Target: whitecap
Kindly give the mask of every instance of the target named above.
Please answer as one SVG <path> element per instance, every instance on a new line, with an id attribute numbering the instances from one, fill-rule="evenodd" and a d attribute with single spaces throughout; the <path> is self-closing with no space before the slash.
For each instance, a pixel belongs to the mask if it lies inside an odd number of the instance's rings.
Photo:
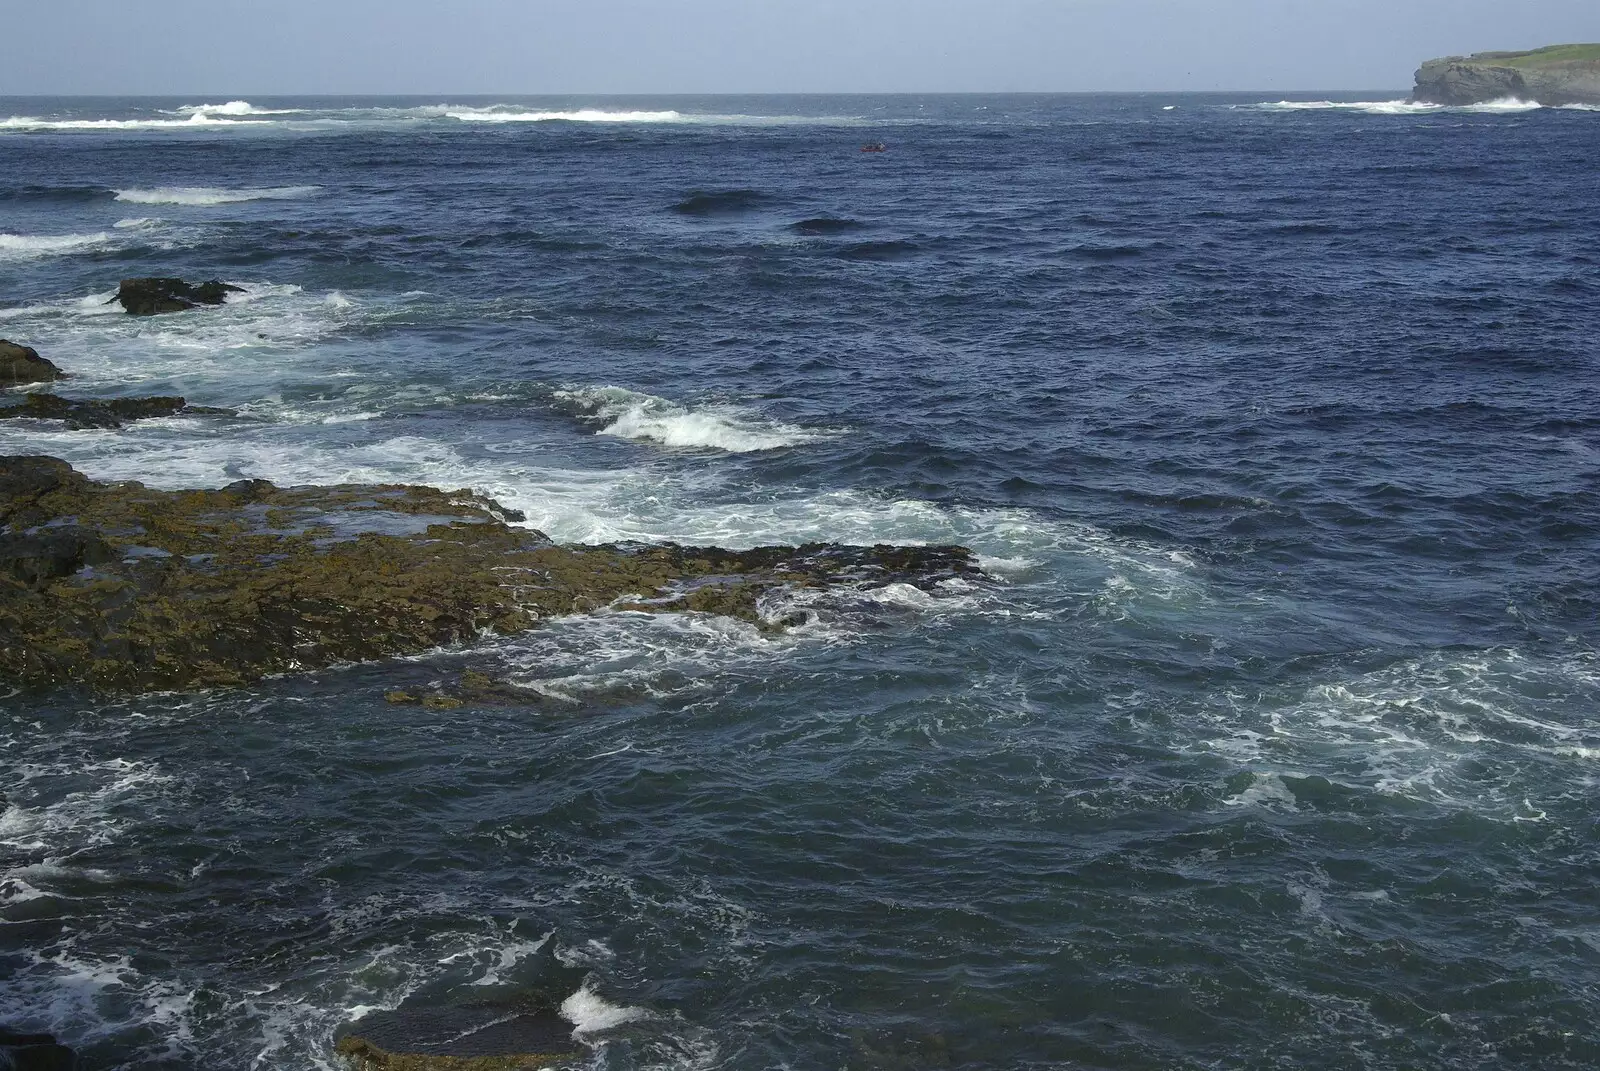
<path id="1" fill-rule="evenodd" d="M 161 204 L 187 206 L 212 206 L 262 200 L 283 200 L 311 196 L 320 190 L 321 186 L 306 186 L 231 188 L 205 187 L 165 187 L 145 189 L 133 188 L 116 190 L 116 200 L 136 204 Z"/>
<path id="2" fill-rule="evenodd" d="M 244 100 L 234 100 L 219 104 L 186 105 L 176 109 L 176 114 L 197 115 L 253 116 L 270 115 L 300 114 L 304 109 L 267 109 L 259 108 Z"/>
<path id="3" fill-rule="evenodd" d="M 1491 114 L 1520 113 L 1539 110 L 1544 106 L 1537 102 L 1508 97 L 1488 102 L 1467 106 L 1464 110 L 1480 113 Z"/>
<path id="4" fill-rule="evenodd" d="M 1223 801 L 1226 805 L 1238 807 L 1257 806 L 1295 811 L 1299 810 L 1297 799 L 1279 775 L 1272 773 L 1254 773 L 1249 785 L 1238 794 Z"/>
<path id="5" fill-rule="evenodd" d="M 256 126 L 260 123 L 243 120 L 218 118 L 200 111 L 186 119 L 132 119 L 128 120 L 106 119 L 49 119 L 38 117 L 13 116 L 0 121 L 0 130 L 39 131 L 105 131 L 130 130 L 193 129 L 203 127 L 223 127 Z"/>
<path id="6" fill-rule="evenodd" d="M 650 1017 L 650 1013 L 640 1008 L 614 1004 L 597 995 L 588 984 L 567 998 L 560 1007 L 560 1014 L 575 1026 L 574 1033 L 579 1035 L 604 1031 Z"/>
<path id="7" fill-rule="evenodd" d="M 30 259 L 58 255 L 68 255 L 106 247 L 114 237 L 108 232 L 101 231 L 92 233 L 44 236 L 36 236 L 0 233 L 0 259 Z"/>
<path id="8" fill-rule="evenodd" d="M 669 447 L 712 448 L 737 453 L 771 450 L 813 442 L 825 437 L 824 432 L 762 419 L 727 404 L 714 404 L 692 409 L 664 398 L 612 386 L 570 388 L 556 392 L 554 397 L 578 410 L 581 414 L 603 424 L 596 434 L 655 442 Z"/>

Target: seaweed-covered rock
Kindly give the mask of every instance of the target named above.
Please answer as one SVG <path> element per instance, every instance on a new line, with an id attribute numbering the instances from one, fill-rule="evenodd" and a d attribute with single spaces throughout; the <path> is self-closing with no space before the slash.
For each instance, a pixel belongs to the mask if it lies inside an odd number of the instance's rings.
<path id="1" fill-rule="evenodd" d="M 4 1071 L 78 1071 L 81 1065 L 74 1051 L 58 1043 L 54 1037 L 48 1034 L 18 1033 L 0 1025 L 0 1068 Z"/>
<path id="2" fill-rule="evenodd" d="M 35 349 L 5 340 L 0 338 L 0 387 L 5 387 L 31 383 L 53 381 L 66 375 L 53 362 L 41 357 Z"/>
<path id="3" fill-rule="evenodd" d="M 34 392 L 24 396 L 19 405 L 0 408 L 0 419 L 31 418 L 64 420 L 70 430 L 119 428 L 128 421 L 181 414 L 198 415 L 237 415 L 233 410 L 210 407 L 188 407 L 184 398 L 159 396 L 102 400 L 69 399 L 47 392 Z"/>
<path id="4" fill-rule="evenodd" d="M 278 488 L 264 481 L 242 481 L 219 490 L 160 491 L 135 483 L 95 483 L 49 457 L 0 457 L 0 520 L 15 543 L 14 566 L 0 572 L 0 633 L 16 639 L 0 649 L 0 681 L 33 685 L 72 683 L 113 691 L 167 690 L 241 684 L 272 674 L 403 654 L 531 629 L 544 618 L 614 606 L 650 612 L 697 610 L 764 624 L 758 600 L 776 588 L 907 583 L 929 588 L 943 579 L 980 573 L 970 552 L 960 547 L 859 547 L 825 544 L 740 551 L 671 545 L 556 546 L 539 532 L 506 524 L 510 511 L 473 492 L 398 485 Z M 67 526 L 83 536 L 81 546 L 63 535 L 42 546 L 28 541 Z"/>
<path id="5" fill-rule="evenodd" d="M 122 279 L 117 295 L 111 300 L 121 304 L 125 311 L 132 315 L 144 316 L 189 310 L 201 305 L 219 305 L 224 303 L 228 293 L 241 292 L 243 288 L 215 280 L 192 285 L 181 279 L 164 277 Z"/>
<path id="6" fill-rule="evenodd" d="M 456 687 L 449 689 L 431 689 L 415 692 L 392 690 L 385 694 L 385 701 L 397 705 L 416 705 L 434 709 L 453 709 L 467 706 L 486 707 L 520 707 L 540 704 L 545 698 L 540 692 L 496 678 L 477 670 L 468 669 L 462 673 Z"/>
<path id="7" fill-rule="evenodd" d="M 552 1010 L 486 1003 L 455 1006 L 410 1008 L 368 1015 L 337 1043 L 336 1050 L 358 1071 L 526 1071 L 569 1060 L 581 1050 L 573 1038 L 573 1026 Z"/>

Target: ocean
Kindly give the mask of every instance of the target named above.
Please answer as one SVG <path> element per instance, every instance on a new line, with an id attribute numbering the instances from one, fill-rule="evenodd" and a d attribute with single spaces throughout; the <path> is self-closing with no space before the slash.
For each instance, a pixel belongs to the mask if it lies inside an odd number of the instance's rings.
<path id="1" fill-rule="evenodd" d="M 381 1008 L 529 994 L 564 1009 L 591 1069 L 1592 1069 L 1600 1058 L 1600 301 L 1600 114 L 1506 102 L 1464 110 L 1407 105 L 1388 95 L 1252 95 L 373 99 L 0 99 L 0 333 L 63 366 L 69 397 L 172 394 L 237 411 L 74 432 L 48 421 L 0 420 L 0 453 L 60 456 L 90 476 L 187 489 L 258 477 L 279 483 L 402 482 L 482 491 L 560 542 L 667 541 L 735 547 L 812 542 L 965 544 L 988 579 L 793 596 L 806 623 L 777 634 L 722 617 L 602 611 L 563 618 L 527 635 L 210 692 L 118 698 L 61 690 L 0 697 L 0 1023 L 57 1033 L 95 1069 L 333 1069 L 335 1034 Z M 245 288 L 223 307 L 143 319 L 107 305 L 121 277 L 222 278 Z M 449 680 L 471 666 L 539 691 L 541 702 L 511 709 L 399 707 L 385 692 Z"/>

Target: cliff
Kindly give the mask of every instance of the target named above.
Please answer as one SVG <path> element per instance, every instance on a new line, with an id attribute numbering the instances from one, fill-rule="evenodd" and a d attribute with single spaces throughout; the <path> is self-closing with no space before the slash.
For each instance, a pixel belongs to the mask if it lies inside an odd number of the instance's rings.
<path id="1" fill-rule="evenodd" d="M 1511 98 L 1553 106 L 1584 104 L 1600 106 L 1600 44 L 1568 44 L 1521 52 L 1485 52 L 1466 57 L 1450 57 L 1428 61 L 1416 72 L 1416 85 L 1412 98 L 1416 102 L 1461 106 Z"/>

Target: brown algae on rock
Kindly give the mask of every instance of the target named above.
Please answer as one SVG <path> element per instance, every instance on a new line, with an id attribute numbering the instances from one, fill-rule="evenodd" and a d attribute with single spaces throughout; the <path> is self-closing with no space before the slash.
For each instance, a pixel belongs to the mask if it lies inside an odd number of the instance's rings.
<path id="1" fill-rule="evenodd" d="M 116 693 L 239 685 L 274 674 L 413 653 L 528 630 L 544 618 L 611 607 L 649 612 L 702 611 L 765 625 L 757 601 L 775 588 L 906 583 L 927 587 L 950 577 L 980 574 L 972 553 L 961 547 L 860 547 L 830 544 L 738 550 L 670 545 L 558 546 L 536 531 L 507 524 L 521 516 L 472 491 L 398 485 L 278 488 L 263 480 L 242 481 L 217 490 L 161 491 L 140 483 L 94 483 L 57 458 L 26 456 L 0 459 L 0 681 L 26 685 L 80 684 Z M 463 682 L 462 693 L 400 698 L 429 705 L 526 701 L 514 688 L 485 679 Z"/>

